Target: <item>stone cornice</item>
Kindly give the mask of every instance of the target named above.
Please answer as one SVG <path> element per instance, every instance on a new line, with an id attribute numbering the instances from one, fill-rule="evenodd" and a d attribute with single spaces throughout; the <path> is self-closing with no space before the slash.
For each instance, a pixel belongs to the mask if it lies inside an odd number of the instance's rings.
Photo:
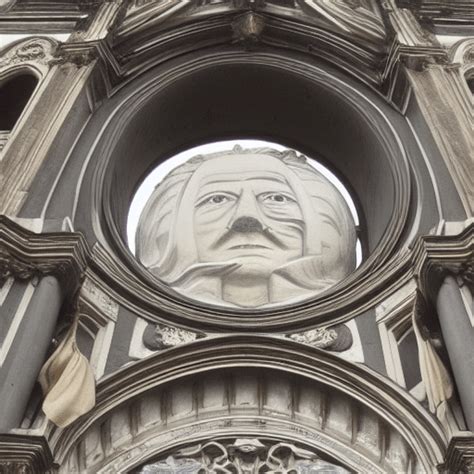
<path id="1" fill-rule="evenodd" d="M 206 47 L 240 44 L 245 48 L 249 46 L 248 37 L 242 27 L 242 20 L 256 19 L 251 24 L 259 25 L 257 34 L 250 32 L 253 47 L 271 46 L 305 52 L 329 62 L 374 87 L 379 86 L 384 60 L 388 53 L 384 20 L 373 11 L 354 10 L 350 22 L 344 14 L 342 19 L 338 18 L 339 11 L 326 1 L 324 8 L 330 10 L 334 8 L 334 19 L 329 11 L 327 17 L 310 8 L 281 8 L 273 2 L 264 2 L 262 7 L 243 8 L 234 6 L 233 2 L 225 2 L 217 8 L 215 6 L 178 8 L 164 10 L 158 2 L 150 2 L 132 10 L 116 26 L 107 39 L 107 47 L 101 48 L 106 52 L 117 83 L 128 77 L 133 77 L 158 64 L 175 56 Z M 160 15 L 164 15 L 162 21 L 158 21 Z"/>
<path id="2" fill-rule="evenodd" d="M 472 284 L 473 279 L 474 243 L 474 224 L 471 224 L 462 232 L 458 235 L 442 235 L 425 236 L 416 243 L 413 250 L 414 256 L 415 275 L 417 275 L 419 280 L 421 289 L 428 297 L 432 298 L 436 295 L 444 277 L 448 274 L 456 275 L 463 279 L 467 282 Z"/>
<path id="3" fill-rule="evenodd" d="M 470 432 L 461 432 L 451 438 L 445 458 L 445 462 L 442 467 L 442 472 L 448 473 L 467 472 L 471 472 L 474 467 L 474 433 Z"/>
<path id="4" fill-rule="evenodd" d="M 61 232 L 42 234 L 35 234 L 26 230 L 6 217 L 0 215 L 0 278 L 4 280 L 11 277 L 21 280 L 25 280 L 44 275 L 54 275 L 59 279 L 67 291 L 74 291 L 81 280 L 87 264 L 87 257 L 89 250 L 86 242 L 81 234 Z"/>
<path id="5" fill-rule="evenodd" d="M 25 474 L 36 473 L 49 473 L 53 472 L 53 459 L 48 445 L 46 441 L 43 437 L 12 434 L 0 434 L 0 473 L 4 474 L 15 473 Z"/>
<path id="6" fill-rule="evenodd" d="M 396 0 L 398 8 L 404 8 L 412 10 L 420 22 L 428 25 L 437 29 L 441 29 L 455 33 L 457 31 L 472 31 L 474 28 L 474 12 L 471 0 L 419 0 L 415 2 L 411 0 Z"/>
<path id="7" fill-rule="evenodd" d="M 23 33 L 26 31 L 39 34 L 60 33 L 67 31 L 72 31 L 77 25 L 88 21 L 93 15 L 102 1 L 100 0 L 85 1 L 81 0 L 49 0 L 38 2 L 31 0 L 19 1 L 15 0 L 11 0 L 0 8 L 0 27 L 2 32 L 17 33 Z"/>

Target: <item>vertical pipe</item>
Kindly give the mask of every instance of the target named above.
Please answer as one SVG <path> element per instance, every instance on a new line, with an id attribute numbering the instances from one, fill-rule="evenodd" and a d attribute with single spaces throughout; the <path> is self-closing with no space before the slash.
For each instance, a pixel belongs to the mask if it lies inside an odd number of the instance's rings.
<path id="1" fill-rule="evenodd" d="M 471 324 L 463 302 L 459 287 L 454 277 L 449 275 L 445 277 L 444 281 L 440 288 L 437 298 L 437 309 L 442 332 L 450 360 L 466 422 L 469 430 L 474 431 L 474 329 Z"/>
<path id="2" fill-rule="evenodd" d="M 24 415 L 32 390 L 45 359 L 46 353 L 51 341 L 63 298 L 58 280 L 52 276 L 46 276 L 41 279 L 36 287 L 20 323 L 4 362 L 0 369 L 0 433 L 4 433 L 12 429 L 19 427 Z"/>

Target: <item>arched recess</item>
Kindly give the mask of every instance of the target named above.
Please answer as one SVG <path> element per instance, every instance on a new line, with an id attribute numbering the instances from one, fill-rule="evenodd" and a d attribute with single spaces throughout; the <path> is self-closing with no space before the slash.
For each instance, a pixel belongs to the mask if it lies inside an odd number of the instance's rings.
<path id="1" fill-rule="evenodd" d="M 211 439 L 266 436 L 277 440 L 294 442 L 321 453 L 357 472 L 432 472 L 442 461 L 446 440 L 435 420 L 413 399 L 395 384 L 386 381 L 369 369 L 346 362 L 329 353 L 279 339 L 234 336 L 205 340 L 163 352 L 122 369 L 99 385 L 96 408 L 68 428 L 53 432 L 50 442 L 55 458 L 67 472 L 125 472 L 162 453 L 173 451 L 184 445 Z"/>
<path id="2" fill-rule="evenodd" d="M 20 154 L 9 157 L 7 151 L 15 135 L 21 131 L 23 124 L 27 121 L 31 111 L 42 95 L 47 83 L 46 78 L 54 62 L 52 58 L 59 42 L 51 38 L 38 36 L 25 38 L 15 41 L 1 50 L 0 74 L 0 149 L 5 153 L 6 159 L 16 159 Z"/>
<path id="3" fill-rule="evenodd" d="M 21 115 L 28 102 L 31 98 L 38 83 L 38 77 L 28 69 L 23 68 L 12 73 L 0 79 L 0 132 L 10 132 L 14 127 Z"/>
<path id="4" fill-rule="evenodd" d="M 19 66 L 0 71 L 0 153 L 4 147 L 34 94 L 39 82 L 39 78 L 36 72 L 25 66 Z"/>
<path id="5" fill-rule="evenodd" d="M 369 256 L 355 273 L 316 299 L 283 309 L 260 311 L 257 319 L 270 330 L 290 324 L 297 326 L 347 317 L 354 302 L 375 293 L 373 285 L 382 283 L 390 259 L 396 251 L 407 244 L 401 239 L 410 224 L 410 211 L 416 186 L 410 179 L 410 167 L 400 134 L 412 134 L 402 117 L 374 93 L 326 66 L 296 54 L 288 55 L 273 49 L 249 53 L 237 48 L 210 50 L 191 56 L 184 56 L 152 71 L 120 90 L 96 112 L 76 146 L 71 159 L 87 156 L 82 172 L 76 165 L 74 179 L 81 177 L 73 207 L 74 226 L 87 234 L 91 242 L 99 241 L 109 254 L 96 253 L 98 258 L 110 259 L 99 263 L 101 267 L 115 267 L 106 278 L 121 287 L 119 294 L 127 294 L 142 314 L 151 319 L 157 313 L 186 325 L 252 329 L 256 323 L 255 313 L 244 310 L 209 309 L 174 293 L 137 263 L 126 247 L 125 240 L 127 210 L 136 187 L 151 169 L 176 152 L 204 142 L 239 137 L 270 139 L 294 147 L 327 165 L 352 192 L 363 222 L 364 236 Z M 47 216 L 54 216 L 69 203 L 70 184 L 65 181 L 61 200 L 53 199 Z"/>

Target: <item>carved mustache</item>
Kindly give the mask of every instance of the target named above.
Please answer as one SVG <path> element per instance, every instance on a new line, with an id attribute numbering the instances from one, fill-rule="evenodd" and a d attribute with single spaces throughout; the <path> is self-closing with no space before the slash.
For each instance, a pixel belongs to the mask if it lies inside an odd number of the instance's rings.
<path id="1" fill-rule="evenodd" d="M 258 233 L 262 235 L 282 250 L 288 249 L 288 247 L 276 234 L 270 227 L 264 227 L 260 221 L 252 217 L 241 217 L 234 221 L 230 228 L 227 228 L 223 235 L 218 238 L 212 245 L 211 248 L 214 249 L 218 248 L 225 244 L 237 234 L 243 234 Z M 304 222 L 298 219 L 294 219 L 289 225 L 296 227 L 303 232 Z"/>

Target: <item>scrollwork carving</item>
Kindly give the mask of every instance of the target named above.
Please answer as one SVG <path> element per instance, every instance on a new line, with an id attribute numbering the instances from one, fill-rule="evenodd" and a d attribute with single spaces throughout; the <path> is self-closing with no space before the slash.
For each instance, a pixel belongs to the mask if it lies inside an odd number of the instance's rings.
<path id="1" fill-rule="evenodd" d="M 97 286 L 93 281 L 88 278 L 84 281 L 82 288 L 82 295 L 84 298 L 92 303 L 108 317 L 109 319 L 114 320 L 117 318 L 119 307 L 118 303 L 114 300 Z"/>
<path id="2" fill-rule="evenodd" d="M 53 43 L 48 40 L 40 38 L 36 38 L 22 43 L 19 45 L 14 46 L 3 55 L 0 59 L 0 68 L 8 67 L 10 66 L 28 62 L 34 62 L 46 65 L 52 60 L 55 47 L 54 47 Z"/>
<path id="3" fill-rule="evenodd" d="M 198 334 L 180 328 L 160 325 L 148 324 L 143 334 L 143 343 L 147 349 L 155 351 L 160 350 L 195 341 L 198 337 Z"/>
<path id="4" fill-rule="evenodd" d="M 35 277 L 39 278 L 48 275 L 52 275 L 58 278 L 67 293 L 76 291 L 77 286 L 82 279 L 89 250 L 82 235 L 64 232 L 45 234 L 35 234 L 25 229 L 4 216 L 0 216 L 0 285 L 8 278 L 13 277 L 21 281 L 29 280 Z"/>
<path id="5" fill-rule="evenodd" d="M 271 442 L 254 438 L 237 438 L 232 443 L 212 441 L 183 449 L 169 456 L 165 459 L 145 465 L 137 472 L 141 474 L 164 473 L 189 473 L 193 472 L 212 473 L 218 472 L 231 474 L 290 473 L 296 473 L 323 472 L 335 474 L 341 474 L 349 472 L 342 467 L 322 459 L 313 452 L 285 442 Z"/>
<path id="6" fill-rule="evenodd" d="M 347 350 L 352 346 L 353 342 L 351 331 L 344 325 L 340 325 L 330 328 L 317 328 L 298 333 L 294 333 L 286 336 L 296 342 L 312 346 L 321 349 L 339 352 Z"/>
<path id="7" fill-rule="evenodd" d="M 35 277 L 39 277 L 50 274 L 64 274 L 67 270 L 66 265 L 59 263 L 46 263 L 34 264 L 20 260 L 12 255 L 4 249 L 0 249 L 0 286 L 9 278 L 12 277 L 18 280 L 23 281 L 29 280 Z"/>

